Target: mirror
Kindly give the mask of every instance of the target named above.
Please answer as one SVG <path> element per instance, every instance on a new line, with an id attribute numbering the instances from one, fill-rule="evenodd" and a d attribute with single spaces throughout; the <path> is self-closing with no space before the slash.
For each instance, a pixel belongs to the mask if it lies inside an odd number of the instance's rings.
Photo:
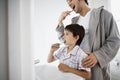
<path id="1" fill-rule="evenodd" d="M 52 43 L 59 42 L 58 37 L 57 39 L 57 34 L 55 30 L 58 22 L 58 17 L 59 17 L 61 12 L 66 10 L 70 10 L 66 2 L 66 0 L 44 0 L 42 1 L 38 0 L 34 0 L 34 21 L 34 27 L 32 29 L 33 49 L 34 56 L 36 68 L 35 71 L 36 69 L 37 74 L 42 74 L 41 71 L 46 69 L 49 72 L 53 72 L 51 71 L 52 69 L 54 71 L 55 68 L 52 68 L 55 66 L 49 65 L 50 68 L 51 66 L 51 70 L 48 67 L 47 61 L 47 57 Z M 89 4 L 91 8 L 95 7 L 96 8 L 103 5 L 106 7 L 104 8 L 111 12 L 115 17 L 116 21 L 118 25 L 119 27 L 120 25 L 120 15 L 119 17 L 118 13 L 120 13 L 120 9 L 117 9 L 119 5 L 117 2 L 117 0 L 115 4 L 112 3 L 116 1 L 110 0 L 89 0 Z M 111 80 L 119 80 L 118 77 L 119 77 L 118 74 L 120 74 L 120 58 L 119 60 L 120 54 L 116 54 L 118 55 L 111 61 Z M 73 16 L 78 15 L 73 12 L 72 12 L 70 16 L 68 17 L 67 18 L 64 22 L 65 25 L 69 24 L 71 22 L 70 20 Z M 42 69 L 41 69 L 37 66 L 41 65 Z M 55 65 L 58 63 L 56 62 L 53 64 Z M 35 79 L 39 80 L 38 77 Z M 117 52 L 120 53 L 120 50 Z M 45 71 L 46 75 L 45 76 L 47 75 L 47 71 L 46 73 Z M 49 76 L 51 73 L 48 74 Z M 42 77 L 45 75 L 40 76 Z M 118 16 L 116 16 L 117 13 Z M 116 5 L 117 7 L 114 6 Z M 120 27 L 119 30 L 120 32 Z M 53 76 L 52 74 L 51 76 Z M 58 76 L 57 74 L 56 76 Z M 111 3 L 113 4 L 110 4 Z"/>

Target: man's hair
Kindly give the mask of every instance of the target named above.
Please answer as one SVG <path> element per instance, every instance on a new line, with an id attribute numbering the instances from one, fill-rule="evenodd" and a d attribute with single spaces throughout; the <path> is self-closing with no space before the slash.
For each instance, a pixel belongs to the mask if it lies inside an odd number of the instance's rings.
<path id="1" fill-rule="evenodd" d="M 76 41 L 76 45 L 80 46 L 81 43 L 85 34 L 85 30 L 84 30 L 83 26 L 76 24 L 70 24 L 66 26 L 65 29 L 66 30 L 70 31 L 73 35 L 73 37 L 79 36 L 79 38 L 77 42 Z"/>
<path id="2" fill-rule="evenodd" d="M 84 0 L 87 5 L 89 5 L 88 2 L 88 0 Z M 77 0 L 79 1 L 81 0 Z"/>
<path id="3" fill-rule="evenodd" d="M 85 0 L 85 1 L 88 6 L 88 0 Z"/>

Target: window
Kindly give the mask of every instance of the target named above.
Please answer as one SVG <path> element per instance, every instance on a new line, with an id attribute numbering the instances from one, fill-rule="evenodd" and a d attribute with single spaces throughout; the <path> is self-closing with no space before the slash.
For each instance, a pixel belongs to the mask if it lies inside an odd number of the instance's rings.
<path id="1" fill-rule="evenodd" d="M 118 0 L 111 0 L 111 11 L 116 21 L 118 26 L 120 26 L 120 3 L 119 5 Z M 119 31 L 120 33 L 120 27 L 118 27 Z"/>

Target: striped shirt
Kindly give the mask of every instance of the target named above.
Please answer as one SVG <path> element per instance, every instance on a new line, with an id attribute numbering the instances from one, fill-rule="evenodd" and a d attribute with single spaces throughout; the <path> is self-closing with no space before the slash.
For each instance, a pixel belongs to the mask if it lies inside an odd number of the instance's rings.
<path id="1" fill-rule="evenodd" d="M 57 50 L 53 55 L 55 59 L 59 59 L 61 61 L 59 62 L 67 65 L 72 68 L 80 70 L 83 70 L 90 71 L 90 68 L 86 68 L 82 67 L 81 63 L 82 65 L 82 61 L 86 56 L 87 58 L 87 54 L 78 46 L 75 46 L 72 51 L 71 50 L 68 54 L 67 51 L 67 46 L 63 47 L 62 47 Z"/>

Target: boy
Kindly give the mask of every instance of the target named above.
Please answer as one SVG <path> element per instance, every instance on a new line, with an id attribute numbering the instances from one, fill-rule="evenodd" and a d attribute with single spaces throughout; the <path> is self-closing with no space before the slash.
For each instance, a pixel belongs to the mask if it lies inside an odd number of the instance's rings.
<path id="1" fill-rule="evenodd" d="M 57 59 L 61 60 L 60 61 L 59 67 L 58 65 L 59 70 L 66 72 L 70 72 L 75 74 L 79 76 L 84 78 L 89 79 L 91 76 L 90 68 L 84 68 L 82 65 L 82 61 L 86 56 L 87 58 L 87 54 L 81 49 L 79 45 L 80 45 L 82 41 L 85 34 L 85 30 L 84 30 L 83 26 L 81 26 L 77 24 L 69 24 L 71 25 L 67 25 L 65 28 L 64 35 L 63 37 L 65 41 L 64 44 L 65 42 L 65 46 L 60 48 L 59 48 L 58 44 L 53 44 L 49 54 L 48 57 L 48 61 L 49 63 L 55 61 Z"/>

